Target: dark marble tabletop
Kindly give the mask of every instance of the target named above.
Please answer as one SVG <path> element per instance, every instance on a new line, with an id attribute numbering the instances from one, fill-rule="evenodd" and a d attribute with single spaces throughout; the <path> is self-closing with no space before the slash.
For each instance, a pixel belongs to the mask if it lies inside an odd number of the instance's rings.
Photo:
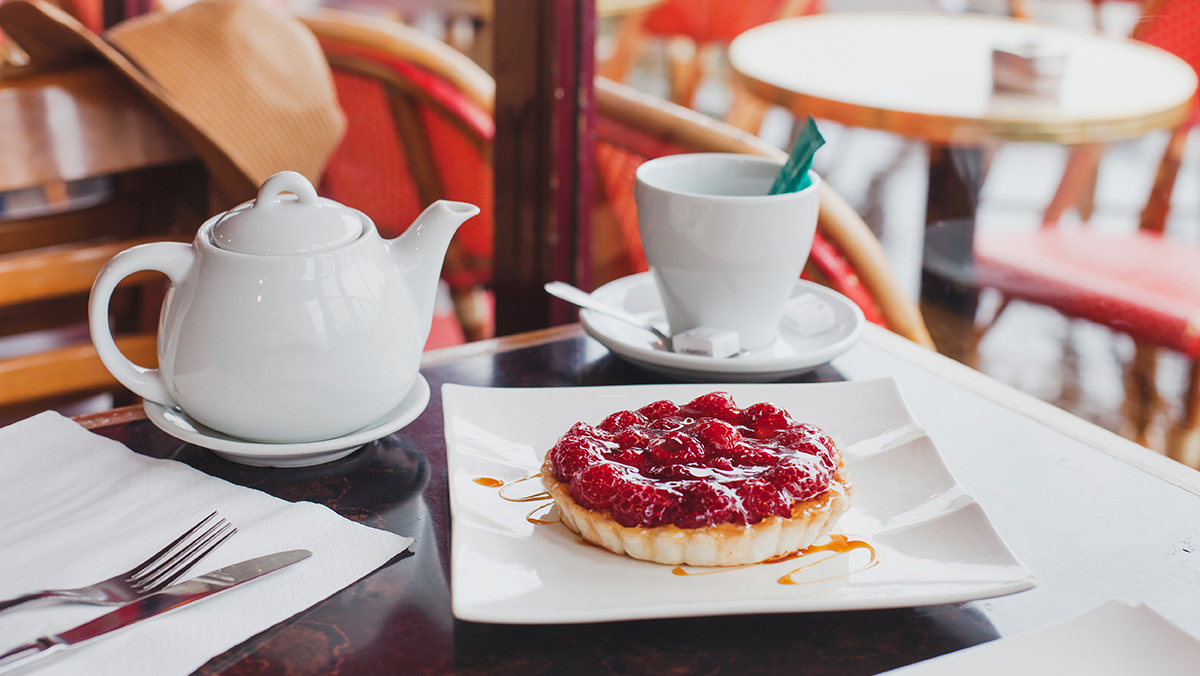
<path id="1" fill-rule="evenodd" d="M 102 425 L 95 430 L 147 455 L 177 459 L 210 474 L 287 499 L 319 502 L 355 521 L 415 538 L 414 548 L 334 596 L 217 657 L 197 672 L 203 674 L 508 674 L 524 676 L 543 674 L 873 674 L 997 638 L 1001 634 L 980 602 L 885 610 L 708 617 L 548 626 L 478 624 L 456 620 L 451 613 L 449 504 L 440 387 L 447 382 L 485 386 L 571 386 L 665 382 L 662 377 L 617 359 L 575 329 L 548 333 L 539 340 L 509 343 L 501 350 L 460 351 L 454 360 L 428 360 L 422 371 L 433 389 L 426 411 L 411 425 L 333 464 L 297 469 L 265 469 L 238 465 L 169 437 L 144 419 Z M 1061 618 L 1040 601 L 1020 604 L 1016 615 L 1038 625 Z M 829 365 L 797 380 L 842 380 L 844 375 Z"/>

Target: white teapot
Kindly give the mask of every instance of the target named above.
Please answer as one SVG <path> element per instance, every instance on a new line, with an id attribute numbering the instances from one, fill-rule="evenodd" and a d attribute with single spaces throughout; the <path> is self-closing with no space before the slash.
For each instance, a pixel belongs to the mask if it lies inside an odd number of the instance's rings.
<path id="1" fill-rule="evenodd" d="M 200 228 L 192 244 L 169 242 L 144 244 L 119 253 L 100 271 L 91 293 L 89 309 L 92 339 L 104 364 L 121 383 L 145 399 L 182 410 L 193 419 L 224 434 L 256 442 L 293 443 L 333 439 L 365 427 L 396 407 L 414 384 L 431 323 L 438 279 L 448 244 L 460 225 L 481 210 L 467 203 L 436 201 L 398 238 L 384 241 L 367 215 L 317 195 L 311 184 L 297 172 L 281 172 L 266 180 L 255 199 L 209 219 Z M 108 309 L 112 292 L 120 280 L 142 269 L 164 272 L 171 282 L 158 327 L 158 369 L 147 369 L 133 364 L 119 352 L 109 328 Z"/>

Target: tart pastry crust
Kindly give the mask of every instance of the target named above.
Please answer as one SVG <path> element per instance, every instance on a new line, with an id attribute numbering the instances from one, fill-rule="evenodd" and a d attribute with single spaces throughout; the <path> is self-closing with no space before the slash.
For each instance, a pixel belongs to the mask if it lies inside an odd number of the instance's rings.
<path id="1" fill-rule="evenodd" d="M 793 553 L 811 545 L 821 536 L 829 532 L 849 506 L 854 487 L 839 450 L 836 450 L 838 467 L 827 490 L 815 498 L 793 504 L 791 517 L 771 515 L 754 524 L 721 523 L 697 528 L 680 528 L 673 524 L 651 527 L 626 527 L 616 522 L 609 510 L 586 509 L 571 497 L 568 484 L 557 479 L 548 453 L 541 470 L 543 484 L 556 503 L 562 522 L 586 541 L 616 553 L 667 565 L 732 566 L 759 563 L 772 557 Z"/>

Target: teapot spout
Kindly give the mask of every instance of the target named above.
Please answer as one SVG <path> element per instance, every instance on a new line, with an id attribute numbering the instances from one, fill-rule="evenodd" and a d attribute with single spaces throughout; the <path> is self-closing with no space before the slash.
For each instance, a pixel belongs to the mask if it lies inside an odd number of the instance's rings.
<path id="1" fill-rule="evenodd" d="M 481 212 L 478 207 L 467 203 L 439 200 L 430 205 L 405 232 L 398 237 L 387 242 L 393 259 L 403 274 L 417 313 L 418 329 L 422 346 L 427 338 L 431 325 L 439 277 L 450 242 L 459 227 L 466 221 Z"/>

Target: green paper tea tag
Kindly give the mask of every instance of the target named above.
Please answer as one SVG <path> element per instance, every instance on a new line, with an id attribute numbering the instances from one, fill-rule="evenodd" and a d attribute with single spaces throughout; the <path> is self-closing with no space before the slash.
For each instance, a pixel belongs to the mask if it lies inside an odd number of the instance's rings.
<path id="1" fill-rule="evenodd" d="M 812 116 L 809 116 L 797 140 L 791 149 L 788 159 L 777 177 L 768 194 L 781 194 L 801 191 L 811 185 L 811 180 L 808 175 L 816 152 L 825 142 Z"/>

